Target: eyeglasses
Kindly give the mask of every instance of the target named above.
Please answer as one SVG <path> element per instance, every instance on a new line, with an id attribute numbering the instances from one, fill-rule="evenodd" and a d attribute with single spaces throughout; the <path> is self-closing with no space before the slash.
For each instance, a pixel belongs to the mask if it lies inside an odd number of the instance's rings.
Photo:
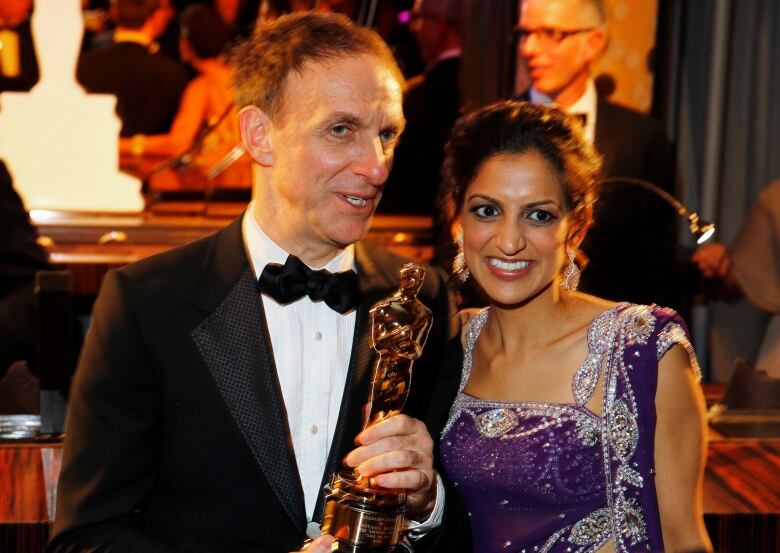
<path id="1" fill-rule="evenodd" d="M 577 29 L 562 29 L 543 27 L 533 29 L 529 29 L 521 27 L 516 27 L 514 31 L 518 38 L 519 45 L 523 45 L 532 35 L 535 35 L 540 48 L 545 49 L 550 48 L 554 48 L 567 38 L 573 35 L 594 30 L 594 27 Z"/>

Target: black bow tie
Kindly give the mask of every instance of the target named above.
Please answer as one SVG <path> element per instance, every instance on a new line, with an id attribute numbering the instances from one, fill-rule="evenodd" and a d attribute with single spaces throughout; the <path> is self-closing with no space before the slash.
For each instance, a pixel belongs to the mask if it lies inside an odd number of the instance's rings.
<path id="1" fill-rule="evenodd" d="M 350 270 L 333 274 L 325 269 L 319 270 L 312 270 L 298 258 L 290 254 L 284 265 L 276 263 L 270 263 L 265 266 L 258 280 L 258 287 L 261 292 L 269 296 L 282 305 L 286 305 L 295 301 L 306 295 L 314 302 L 323 301 L 332 309 L 340 313 L 345 313 L 356 307 L 360 300 L 357 276 L 355 272 Z"/>

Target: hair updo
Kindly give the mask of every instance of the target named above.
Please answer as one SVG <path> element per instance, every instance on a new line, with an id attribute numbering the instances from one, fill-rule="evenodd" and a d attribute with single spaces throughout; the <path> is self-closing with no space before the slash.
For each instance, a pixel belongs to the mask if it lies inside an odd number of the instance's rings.
<path id="1" fill-rule="evenodd" d="M 566 241 L 577 234 L 585 233 L 592 220 L 592 206 L 596 198 L 596 190 L 601 174 L 601 160 L 590 143 L 585 138 L 580 124 L 572 117 L 556 109 L 526 102 L 503 101 L 478 109 L 459 118 L 454 127 L 448 144 L 443 168 L 444 182 L 444 198 L 450 225 L 454 223 L 462 209 L 467 189 L 484 163 L 491 158 L 503 154 L 518 155 L 534 151 L 546 161 L 557 176 L 564 194 L 566 210 L 572 221 L 572 230 Z"/>

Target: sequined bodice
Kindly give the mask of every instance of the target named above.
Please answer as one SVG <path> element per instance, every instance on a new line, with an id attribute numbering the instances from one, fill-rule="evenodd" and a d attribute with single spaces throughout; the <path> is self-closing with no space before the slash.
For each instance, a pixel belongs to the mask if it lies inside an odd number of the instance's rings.
<path id="1" fill-rule="evenodd" d="M 441 453 L 443 465 L 461 494 L 470 512 L 474 541 L 480 551 L 519 551 L 543 547 L 548 538 L 558 530 L 586 518 L 606 506 L 605 482 L 602 474 L 603 456 L 600 444 L 598 417 L 584 406 L 584 402 L 567 404 L 481 400 L 460 391 L 441 441 Z M 467 334 L 462 381 L 462 389 L 470 376 L 472 351 L 489 313 L 486 309 L 475 317 Z M 596 358 L 590 354 L 577 373 L 579 383 L 587 379 L 582 374 Z M 584 391 L 578 395 L 586 401 L 593 392 Z M 599 326 L 599 318 L 590 326 Z"/>
<path id="2" fill-rule="evenodd" d="M 687 349 L 693 369 L 699 370 L 683 321 L 675 312 L 662 308 L 621 303 L 592 320 L 588 330 L 588 354 L 572 381 L 572 404 L 496 401 L 473 397 L 463 392 L 470 375 L 473 349 L 490 313 L 487 308 L 474 317 L 467 331 L 460 390 L 440 439 L 441 460 L 447 474 L 464 499 L 471 521 L 475 553 L 595 553 L 609 540 L 613 540 L 617 551 L 631 553 L 663 551 L 654 479 L 653 454 L 655 419 L 654 399 L 659 359 L 676 343 Z M 597 416 L 586 407 L 600 382 L 602 387 L 601 416 Z"/>

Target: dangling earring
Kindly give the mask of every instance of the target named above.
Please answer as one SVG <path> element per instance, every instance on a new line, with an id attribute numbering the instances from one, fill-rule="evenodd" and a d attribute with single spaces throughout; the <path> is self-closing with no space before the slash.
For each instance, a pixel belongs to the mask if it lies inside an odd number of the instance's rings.
<path id="1" fill-rule="evenodd" d="M 565 270 L 561 286 L 562 289 L 568 292 L 576 291 L 580 278 L 580 270 L 575 260 L 575 254 L 571 247 L 567 245 L 566 249 L 569 262 Z"/>
<path id="2" fill-rule="evenodd" d="M 470 273 L 468 268 L 466 265 L 465 256 L 463 248 L 463 236 L 462 229 L 458 229 L 456 241 L 457 248 L 457 252 L 453 262 L 453 271 L 454 273 L 462 283 L 465 283 L 469 277 Z"/>

